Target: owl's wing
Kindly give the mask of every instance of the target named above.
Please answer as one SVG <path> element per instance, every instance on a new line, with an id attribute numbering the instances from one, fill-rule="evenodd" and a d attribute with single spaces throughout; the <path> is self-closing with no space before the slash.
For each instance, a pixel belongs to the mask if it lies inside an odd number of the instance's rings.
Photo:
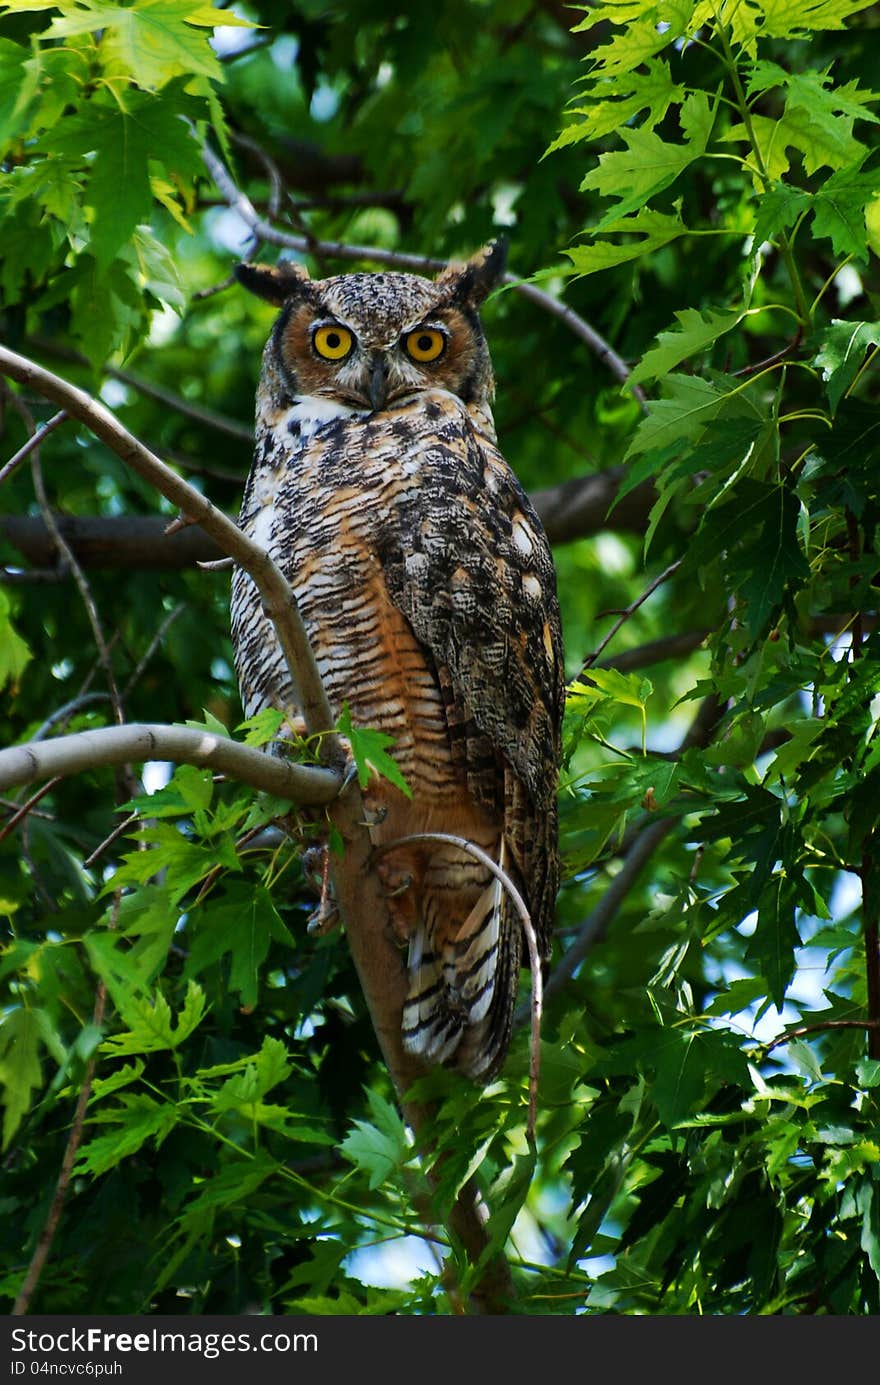
<path id="1" fill-rule="evenodd" d="M 503 817 L 505 841 L 528 902 L 543 955 L 548 955 L 558 874 L 556 797 L 564 681 L 560 622 L 554 565 L 540 519 L 506 462 L 489 439 L 476 431 L 465 413 L 456 409 L 429 437 L 421 438 L 413 483 L 397 496 L 395 521 L 384 534 L 379 553 L 390 598 L 406 616 L 433 665 L 443 695 L 452 752 L 476 801 Z"/>

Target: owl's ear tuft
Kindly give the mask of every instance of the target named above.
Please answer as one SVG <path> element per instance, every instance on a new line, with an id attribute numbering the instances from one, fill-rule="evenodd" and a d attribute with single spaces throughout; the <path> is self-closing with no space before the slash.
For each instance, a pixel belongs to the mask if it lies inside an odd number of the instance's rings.
<path id="1" fill-rule="evenodd" d="M 306 285 L 310 283 L 308 271 L 305 267 L 292 261 L 282 261 L 274 266 L 261 264 L 241 263 L 235 266 L 234 273 L 239 283 L 249 291 L 277 306 L 284 304 L 289 298 L 302 292 Z"/>
<path id="2" fill-rule="evenodd" d="M 447 300 L 457 300 L 477 308 L 502 281 L 507 261 L 507 241 L 502 237 L 490 242 L 464 263 L 452 263 L 437 276 L 436 283 Z"/>

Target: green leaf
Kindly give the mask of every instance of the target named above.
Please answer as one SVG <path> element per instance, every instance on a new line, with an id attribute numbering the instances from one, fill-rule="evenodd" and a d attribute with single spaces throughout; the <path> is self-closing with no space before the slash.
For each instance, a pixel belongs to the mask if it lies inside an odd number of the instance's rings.
<path id="1" fill-rule="evenodd" d="M 132 238 L 132 249 L 137 261 L 139 282 L 144 292 L 150 294 L 161 302 L 181 313 L 187 302 L 182 279 L 176 262 L 170 251 L 144 226 L 137 226 Z M 156 180 L 151 178 L 151 190 L 155 196 Z M 168 206 L 167 200 L 163 200 L 162 205 Z"/>
<path id="2" fill-rule="evenodd" d="M 628 387 L 648 379 L 655 379 L 667 374 L 683 361 L 696 355 L 739 324 L 745 315 L 741 310 L 685 309 L 675 313 L 681 328 L 659 333 L 657 344 L 646 353 L 630 375 L 627 383 Z"/>
<path id="3" fill-rule="evenodd" d="M 663 379 L 663 398 L 648 401 L 648 414 L 641 422 L 626 453 L 625 460 L 644 452 L 666 449 L 674 442 L 691 440 L 724 410 L 755 418 L 759 416 L 749 397 L 742 394 L 734 395 L 724 382 L 683 374 L 670 374 Z"/>
<path id="4" fill-rule="evenodd" d="M 859 1083 L 865 1087 L 871 1088 L 880 1085 L 880 1060 L 874 1059 L 861 1059 L 856 1066 L 856 1073 Z"/>
<path id="5" fill-rule="evenodd" d="M 589 105 L 575 106 L 568 114 L 587 116 L 585 120 L 566 126 L 545 153 L 552 152 L 584 140 L 596 140 L 621 128 L 644 111 L 641 127 L 650 130 L 663 120 L 670 105 L 683 99 L 686 92 L 685 86 L 673 83 L 668 65 L 664 60 L 652 59 L 645 64 L 645 71 L 634 71 L 613 82 L 598 82 L 588 93 Z M 607 89 L 609 99 L 601 99 Z"/>
<path id="6" fill-rule="evenodd" d="M 187 928 L 191 943 L 184 971 L 186 978 L 197 976 L 227 953 L 232 955 L 228 984 L 231 990 L 239 994 L 243 1006 L 251 1010 L 258 1004 L 260 975 L 273 939 L 289 947 L 293 945 L 293 941 L 275 906 L 270 892 L 265 886 L 248 884 L 229 885 L 222 897 L 208 901 L 190 915 Z"/>
<path id="7" fill-rule="evenodd" d="M 31 1092 L 42 1085 L 43 1080 L 39 1057 L 41 1031 L 37 1016 L 29 1009 L 17 1007 L 8 1011 L 0 1021 L 0 1082 L 4 1090 L 4 1110 L 2 1148 L 7 1149 L 31 1104 Z"/>
<path id="8" fill-rule="evenodd" d="M 342 712 L 336 724 L 336 730 L 348 740 L 357 771 L 358 781 L 361 788 L 366 788 L 372 772 L 389 781 L 408 798 L 412 798 L 412 791 L 396 763 L 387 752 L 387 748 L 394 744 L 393 738 L 384 733 L 366 728 L 358 728 L 353 725 L 349 705 L 344 701 Z"/>
<path id="9" fill-rule="evenodd" d="M 866 209 L 880 192 L 880 170 L 862 174 L 858 163 L 831 176 L 813 195 L 813 231 L 816 236 L 830 238 L 836 256 L 844 258 L 850 255 L 865 262 L 868 258 L 867 244 Z"/>
<path id="10" fill-rule="evenodd" d="M 640 714 L 643 732 L 643 750 L 646 731 L 646 704 L 653 691 L 651 682 L 638 674 L 623 674 L 613 669 L 591 669 L 584 674 L 582 679 L 572 683 L 568 689 L 567 702 L 576 712 L 596 700 L 596 688 L 602 696 L 602 700 L 609 699 L 617 703 L 635 708 Z"/>
<path id="11" fill-rule="evenodd" d="M 650 1086 L 650 1094 L 662 1122 L 670 1129 L 695 1108 L 702 1094 L 706 1081 L 707 1050 L 705 1037 L 698 1032 L 689 1032 L 676 1028 L 667 1028 L 657 1040 L 656 1057 L 656 1071 Z"/>
<path id="12" fill-rule="evenodd" d="M 787 988 L 795 973 L 795 949 L 802 943 L 796 924 L 797 891 L 793 882 L 780 872 L 770 880 L 761 895 L 755 931 L 748 943 L 746 955 L 766 979 L 769 995 L 777 1009 L 781 1011 Z"/>
<path id="13" fill-rule="evenodd" d="M 825 332 L 822 345 L 813 362 L 821 369 L 832 414 L 836 412 L 841 397 L 849 389 L 860 369 L 868 346 L 880 346 L 880 322 L 851 322 L 835 318 Z"/>
<path id="14" fill-rule="evenodd" d="M 407 1139 L 405 1127 L 396 1109 L 377 1092 L 370 1091 L 367 1095 L 373 1122 L 355 1120 L 349 1133 L 339 1146 L 340 1153 L 368 1175 L 368 1184 L 371 1189 L 378 1189 L 388 1180 L 393 1172 L 409 1161 L 413 1154 L 413 1150 Z"/>
<path id="15" fill-rule="evenodd" d="M 286 717 L 284 712 L 272 707 L 265 707 L 258 713 L 242 722 L 236 727 L 236 731 L 246 730 L 244 744 L 251 746 L 261 746 L 267 744 L 276 739 Z"/>
<path id="16" fill-rule="evenodd" d="M 167 890 L 163 886 L 147 885 L 119 901 L 117 929 L 120 935 L 134 941 L 127 958 L 137 969 L 138 974 L 145 982 L 152 980 L 164 965 L 181 912 L 173 903 Z"/>
<path id="17" fill-rule="evenodd" d="M 179 176 L 201 172 L 199 149 L 183 117 L 179 93 L 160 97 L 134 91 L 128 95 L 125 108 L 115 103 L 101 106 L 96 100 L 42 136 L 41 147 L 54 158 L 60 156 L 79 162 L 94 154 L 84 195 L 87 204 L 94 209 L 94 222 L 89 247 L 100 270 L 106 270 L 140 222 L 147 220 L 153 204 L 149 167 L 151 160 L 160 158 L 164 167 Z"/>
<path id="18" fill-rule="evenodd" d="M 597 232 L 608 230 L 616 220 L 643 207 L 651 198 L 671 185 L 685 169 L 705 152 L 712 124 L 713 115 L 705 92 L 695 92 L 688 97 L 681 108 L 681 126 L 687 137 L 684 143 L 674 144 L 664 141 L 652 131 L 640 127 L 620 129 L 620 135 L 627 147 L 625 151 L 613 151 L 599 156 L 598 166 L 581 181 L 581 191 L 595 189 L 602 196 L 614 198 L 618 205 L 593 229 Z"/>
<path id="19" fill-rule="evenodd" d="M 211 734 L 231 739 L 228 728 L 212 713 L 203 707 L 203 720 L 186 719 L 183 724 L 187 727 L 198 730 L 206 730 Z"/>
<path id="20" fill-rule="evenodd" d="M 5 38 L 0 38 L 0 152 L 5 152 L 14 138 L 26 129 L 31 107 L 38 90 L 39 72 L 30 62 L 31 55 L 28 49 Z"/>
<path id="21" fill-rule="evenodd" d="M 200 74 L 215 81 L 222 80 L 222 70 L 208 42 L 208 35 L 197 31 L 220 24 L 251 26 L 251 22 L 226 9 L 219 13 L 216 8 L 199 0 L 139 0 L 133 5 L 108 4 L 101 0 L 78 0 L 76 7 L 59 4 L 67 13 L 53 21 L 47 32 L 48 39 L 64 38 L 88 32 L 103 31 L 102 47 L 106 49 L 105 61 L 121 65 L 143 87 L 156 90 L 174 77 Z M 30 9 L 38 6 L 16 0 L 15 9 Z"/>
<path id="22" fill-rule="evenodd" d="M 880 1280 L 880 1185 L 877 1180 L 876 1165 L 863 1175 L 857 1197 L 857 1205 L 862 1215 L 860 1242 L 860 1247 L 865 1254 L 877 1279 Z"/>
<path id="23" fill-rule="evenodd" d="M 772 241 L 783 231 L 791 229 L 802 214 L 812 207 L 811 195 L 800 189 L 777 182 L 767 190 L 761 189 L 754 203 L 757 208 L 753 236 L 756 249 L 766 242 Z"/>
<path id="24" fill-rule="evenodd" d="M 139 1079 L 145 1069 L 145 1064 L 141 1059 L 132 1064 L 126 1064 L 108 1077 L 97 1077 L 93 1078 L 91 1089 L 91 1102 L 104 1098 Z"/>
<path id="25" fill-rule="evenodd" d="M 121 952 L 113 934 L 91 934 L 85 941 L 90 961 L 105 983 L 121 1019 L 128 1028 L 126 1032 L 110 1036 L 101 1047 L 115 1056 L 137 1055 L 177 1048 L 191 1035 L 204 1018 L 207 1007 L 204 991 L 191 980 L 188 984 L 184 1002 L 175 1024 L 169 1003 L 158 988 L 147 991 L 128 954 Z"/>
<path id="26" fill-rule="evenodd" d="M 104 893 L 108 894 L 123 884 L 143 884 L 150 880 L 162 869 L 168 872 L 165 886 L 173 903 L 178 903 L 189 890 L 220 866 L 234 872 L 240 870 L 241 866 L 234 844 L 227 834 L 218 834 L 206 845 L 189 840 L 170 823 L 160 821 L 154 826 L 140 829 L 137 836 L 140 841 L 149 845 L 151 849 L 126 852 L 112 880 L 105 886 Z"/>
<path id="27" fill-rule="evenodd" d="M 762 978 L 741 978 L 730 983 L 725 991 L 719 994 L 706 1009 L 705 1013 L 710 1016 L 735 1015 L 748 1008 L 765 995 L 766 987 Z"/>
<path id="28" fill-rule="evenodd" d="M 73 1171 L 75 1176 L 89 1173 L 95 1176 L 101 1175 L 138 1151 L 150 1139 L 159 1146 L 178 1122 L 178 1109 L 170 1102 L 159 1103 L 147 1094 L 126 1094 L 116 1107 L 103 1114 L 102 1119 L 114 1121 L 115 1127 L 112 1133 L 92 1139 L 80 1149 Z"/>
<path id="29" fill-rule="evenodd" d="M 213 1174 L 199 1189 L 198 1193 L 186 1205 L 179 1219 L 179 1226 L 185 1232 L 201 1222 L 206 1213 L 213 1213 L 224 1208 L 245 1205 L 252 1194 L 280 1170 L 278 1162 L 262 1150 L 251 1159 L 236 1158 Z"/>
<path id="30" fill-rule="evenodd" d="M 584 276 L 640 258 L 653 252 L 681 236 L 688 234 L 688 229 L 677 214 L 666 214 L 647 209 L 633 216 L 620 218 L 612 222 L 605 220 L 602 229 L 605 235 L 618 234 L 641 237 L 618 244 L 607 240 L 594 240 L 591 245 L 573 247 L 564 251 L 572 263 L 574 273 Z M 596 236 L 597 227 L 587 234 Z"/>
<path id="31" fill-rule="evenodd" d="M 536 1157 L 532 1150 L 524 1154 L 516 1155 L 511 1164 L 496 1182 L 491 1191 L 490 1205 L 492 1209 L 486 1227 L 488 1242 L 481 1252 L 477 1267 L 482 1267 L 504 1248 L 516 1219 L 526 1200 L 535 1175 Z"/>
<path id="32" fill-rule="evenodd" d="M 756 529 L 753 543 L 738 552 L 736 562 L 741 578 L 740 589 L 748 605 L 747 624 L 750 632 L 755 636 L 764 628 L 781 603 L 784 593 L 793 591 L 809 578 L 810 568 L 801 550 L 798 535 L 799 504 L 796 496 L 784 486 L 774 488 L 763 505 L 756 504 L 751 515 Z"/>
<path id="33" fill-rule="evenodd" d="M 726 554 L 726 564 L 747 604 L 747 625 L 752 636 L 760 632 L 779 605 L 786 591 L 795 589 L 809 577 L 809 566 L 801 550 L 798 535 L 799 503 L 796 495 L 786 486 L 772 486 L 749 480 L 740 480 L 727 502 L 709 510 L 689 549 L 686 561 L 689 567 L 705 567 L 721 554 Z"/>
<path id="34" fill-rule="evenodd" d="M 0 691 L 8 683 L 17 684 L 24 669 L 32 657 L 32 653 L 24 639 L 19 635 L 11 620 L 11 603 L 7 594 L 0 588 Z"/>
<path id="35" fill-rule="evenodd" d="M 64 290 L 61 296 L 69 299 L 71 310 L 71 333 L 93 365 L 102 366 L 112 351 L 119 350 L 126 355 L 137 335 L 147 326 L 146 309 L 138 281 L 126 247 L 106 271 L 102 271 L 91 254 L 82 254 L 72 268 L 61 276 L 58 286 Z M 40 308 L 48 307 L 46 295 L 39 303 Z"/>
<path id="36" fill-rule="evenodd" d="M 662 4 L 622 4 L 613 2 L 592 7 L 588 17 L 575 26 L 573 32 L 591 29 L 597 24 L 608 21 L 617 26 L 624 26 L 621 31 L 612 35 L 610 41 L 595 49 L 592 56 L 595 72 L 601 76 L 618 77 L 642 66 L 686 31 L 693 9 L 692 0 L 669 0 Z"/>
<path id="37" fill-rule="evenodd" d="M 229 1077 L 212 1098 L 212 1105 L 219 1111 L 237 1108 L 249 1108 L 260 1102 L 267 1093 L 286 1079 L 293 1070 L 285 1046 L 281 1041 L 269 1036 L 263 1042 L 261 1049 L 253 1059 L 246 1061 L 241 1071 Z M 203 1070 L 199 1074 L 203 1078 L 208 1074 Z"/>

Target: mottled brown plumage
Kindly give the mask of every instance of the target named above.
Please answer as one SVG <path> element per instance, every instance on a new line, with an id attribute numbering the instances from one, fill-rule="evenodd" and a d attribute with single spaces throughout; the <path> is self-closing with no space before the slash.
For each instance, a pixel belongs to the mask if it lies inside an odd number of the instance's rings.
<path id="1" fill-rule="evenodd" d="M 525 894 L 543 955 L 548 956 L 558 873 L 556 797 L 563 682 L 560 624 L 552 559 L 539 519 L 496 445 L 491 409 L 494 378 L 477 308 L 503 272 L 503 254 L 493 245 L 463 265 L 452 266 L 435 280 L 395 273 L 349 274 L 312 282 L 298 265 L 238 267 L 240 281 L 282 308 L 264 355 L 257 405 L 256 452 L 241 511 L 241 527 L 271 554 L 293 586 L 333 709 L 348 701 L 355 724 L 384 731 L 394 738 L 393 754 L 413 793 L 411 801 L 385 780 L 371 780 L 366 801 L 377 848 L 417 832 L 443 832 L 466 838 L 489 852 Z M 402 1017 L 404 1045 L 429 1061 L 450 1063 L 482 1081 L 498 1070 L 508 1046 L 522 954 L 521 925 L 505 891 L 485 867 L 455 846 L 421 844 L 383 851 L 377 858 L 395 929 L 409 944 L 410 989 Z M 238 569 L 233 580 L 232 631 L 245 714 L 273 704 L 297 716 L 297 698 L 252 580 Z"/>

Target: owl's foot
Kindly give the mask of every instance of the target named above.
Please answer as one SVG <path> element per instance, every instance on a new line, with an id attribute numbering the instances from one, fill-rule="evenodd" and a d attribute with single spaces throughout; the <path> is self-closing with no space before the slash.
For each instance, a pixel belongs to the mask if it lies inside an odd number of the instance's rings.
<path id="1" fill-rule="evenodd" d="M 309 936 L 316 937 L 324 936 L 340 925 L 340 912 L 333 899 L 326 900 L 321 900 L 316 908 L 309 916 L 307 923 L 307 932 Z"/>
<path id="2" fill-rule="evenodd" d="M 391 899 L 399 897 L 412 887 L 413 881 L 413 876 L 408 873 L 404 873 L 398 882 L 393 887 L 386 890 L 386 898 Z"/>
<path id="3" fill-rule="evenodd" d="M 417 904 L 414 873 L 406 863 L 395 862 L 389 857 L 380 857 L 376 864 L 376 870 L 387 905 L 390 931 L 394 941 L 401 945 L 407 944 L 417 923 Z"/>
<path id="4" fill-rule="evenodd" d="M 319 892 L 319 901 L 317 906 L 309 917 L 307 924 L 307 931 L 310 936 L 322 936 L 331 931 L 338 925 L 340 918 L 339 910 L 333 896 L 329 875 L 330 855 L 327 845 L 318 845 L 307 848 L 302 854 L 302 866 L 305 877 Z"/>

